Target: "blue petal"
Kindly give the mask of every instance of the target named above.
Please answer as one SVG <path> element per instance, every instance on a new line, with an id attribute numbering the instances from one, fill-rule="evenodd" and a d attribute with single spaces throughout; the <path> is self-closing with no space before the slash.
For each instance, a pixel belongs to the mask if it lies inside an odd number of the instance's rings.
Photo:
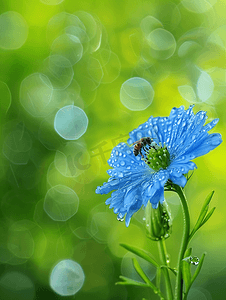
<path id="1" fill-rule="evenodd" d="M 128 227 L 131 219 L 132 215 L 140 209 L 142 205 L 142 201 L 137 200 L 135 204 L 134 205 L 130 207 L 130 209 L 127 213 L 125 221 L 126 227 Z"/>
<path id="2" fill-rule="evenodd" d="M 182 175 L 179 177 L 174 176 L 171 174 L 170 173 L 169 179 L 172 180 L 173 183 L 182 187 L 184 187 L 186 185 L 187 181 L 187 179 Z"/>
<path id="3" fill-rule="evenodd" d="M 158 203 L 164 201 L 164 186 L 169 177 L 167 170 L 161 170 L 161 171 L 141 177 L 138 177 L 133 183 L 123 187 L 112 193 L 111 197 L 106 202 L 106 204 L 110 204 L 110 208 L 114 208 L 114 212 L 121 216 L 126 214 L 126 226 L 128 226 L 132 216 L 142 205 L 146 205 L 149 200 L 156 208 Z"/>
<path id="4" fill-rule="evenodd" d="M 204 139 L 203 139 L 196 143 L 198 144 L 193 145 L 193 147 L 186 152 L 189 152 L 184 154 L 186 155 L 192 154 L 192 157 L 195 158 L 206 154 L 217 147 L 218 146 L 222 143 L 222 138 L 220 134 L 218 133 L 214 133 L 209 135 Z"/>
<path id="5" fill-rule="evenodd" d="M 173 176 L 174 177 L 180 177 L 184 174 L 186 174 L 191 170 L 195 170 L 193 169 L 197 168 L 197 167 L 195 163 L 190 161 L 178 161 L 176 160 L 172 162 L 168 168 L 169 174 Z"/>
<path id="6" fill-rule="evenodd" d="M 108 175 L 118 177 L 123 177 L 132 174 L 132 172 L 143 171 L 149 169 L 145 162 L 142 160 L 140 155 L 136 156 L 133 153 L 133 147 L 131 147 L 124 143 L 120 143 L 120 144 L 113 148 L 110 159 L 108 160 L 108 164 L 114 168 L 107 171 Z"/>
<path id="7" fill-rule="evenodd" d="M 147 172 L 149 175 L 152 171 L 147 165 L 141 158 L 140 156 L 135 156 L 133 153 L 133 149 L 124 143 L 120 143 L 120 144 L 113 148 L 110 159 L 108 161 L 109 165 L 114 169 L 110 169 L 106 172 L 111 176 L 106 184 L 106 182 L 101 186 L 97 187 L 96 192 L 98 194 L 106 194 L 110 192 L 133 184 L 138 179 L 142 177 L 142 176 L 146 177 Z"/>
<path id="8" fill-rule="evenodd" d="M 212 129 L 217 123 L 217 119 L 213 120 L 210 124 L 203 126 L 204 122 L 204 112 L 198 112 L 193 121 L 189 126 L 186 133 L 182 137 L 178 136 L 178 138 L 175 144 L 174 151 L 174 155 L 178 158 L 184 155 L 186 159 L 193 159 L 201 155 L 203 155 L 214 149 L 216 147 L 222 142 L 221 137 L 219 133 L 217 138 L 213 140 L 209 137 L 213 134 L 208 134 L 208 130 Z M 206 152 L 198 149 L 203 149 L 203 145 L 207 146 Z"/>
<path id="9" fill-rule="evenodd" d="M 156 209 L 158 206 L 160 201 L 160 203 L 163 203 L 164 199 L 164 188 L 160 188 L 160 189 L 156 191 L 154 195 L 150 200 L 151 203 L 153 208 Z"/>
<path id="10" fill-rule="evenodd" d="M 149 201 L 154 204 L 156 200 L 156 191 L 158 191 L 164 189 L 164 186 L 167 181 L 169 177 L 168 171 L 166 170 L 160 170 L 160 171 L 155 173 L 149 181 L 147 184 L 142 187 L 143 191 L 142 192 L 142 198 L 143 204 L 146 208 L 146 206 L 148 202 Z M 160 201 L 160 200 L 161 199 L 157 200 Z"/>
<path id="11" fill-rule="evenodd" d="M 143 137 L 149 137 L 153 138 L 156 143 L 158 143 L 162 141 L 161 131 L 160 133 L 159 130 L 159 124 L 162 123 L 166 122 L 167 118 L 165 117 L 158 117 L 156 118 L 150 117 L 148 121 L 141 125 L 136 129 L 135 129 L 129 133 L 130 138 L 127 140 L 128 144 L 130 144 L 134 143 Z"/>

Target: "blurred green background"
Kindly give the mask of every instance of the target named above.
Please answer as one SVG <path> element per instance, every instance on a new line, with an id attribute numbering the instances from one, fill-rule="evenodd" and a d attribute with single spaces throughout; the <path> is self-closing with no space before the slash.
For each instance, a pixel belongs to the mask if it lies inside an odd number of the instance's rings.
<path id="1" fill-rule="evenodd" d="M 159 299 L 151 290 L 134 287 L 115 286 L 120 274 L 142 281 L 133 269 L 131 255 L 118 244 L 123 242 L 149 250 L 159 260 L 156 244 L 146 239 L 142 209 L 133 216 L 130 226 L 126 228 L 124 222 L 118 222 L 116 216 L 104 203 L 109 196 L 95 194 L 96 187 L 108 179 L 106 172 L 111 149 L 120 142 L 126 142 L 129 132 L 143 123 L 151 116 L 168 116 L 172 107 L 183 105 L 187 108 L 194 102 L 194 111 L 205 110 L 210 119 L 219 118 L 219 123 L 212 131 L 221 133 L 224 142 L 226 119 L 225 106 L 226 84 L 225 61 L 226 39 L 226 6 L 224 1 L 211 0 L 183 1 L 94 1 L 48 0 L 22 1 L 2 0 L 0 7 L 0 122 L 1 126 L 0 187 L 1 198 L 0 215 L 0 299 L 90 299 Z M 200 257 L 205 250 L 207 254 L 202 270 L 187 299 L 225 299 L 226 289 L 226 268 L 225 249 L 226 245 L 225 166 L 225 144 L 223 143 L 212 152 L 195 160 L 198 167 L 185 189 L 190 207 L 192 225 L 194 225 L 205 197 L 214 189 L 215 193 L 211 205 L 218 207 L 211 218 L 192 240 L 193 254 Z M 65 259 L 71 259 L 80 265 L 83 271 L 76 279 L 81 289 L 73 296 L 62 296 L 52 290 L 55 280 L 50 281 L 51 273 L 56 264 Z M 81 137 L 75 140 L 65 139 L 61 136 L 73 136 L 73 129 L 59 135 L 53 127 L 67 125 L 54 123 L 56 113 L 63 107 L 72 105 L 81 108 L 88 117 L 87 131 L 84 114 L 77 125 L 81 131 Z M 172 236 L 166 241 L 172 267 L 176 266 L 177 256 L 182 233 L 182 213 L 177 197 L 166 192 L 165 195 L 174 218 Z M 155 279 L 155 270 L 147 262 L 140 260 L 140 264 L 151 279 Z"/>

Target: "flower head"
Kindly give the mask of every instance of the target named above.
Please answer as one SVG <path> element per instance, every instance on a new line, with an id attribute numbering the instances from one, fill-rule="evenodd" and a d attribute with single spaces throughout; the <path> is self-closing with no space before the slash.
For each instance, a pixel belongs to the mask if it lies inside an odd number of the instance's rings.
<path id="1" fill-rule="evenodd" d="M 217 123 L 219 119 L 215 119 L 211 122 L 205 125 L 204 124 L 207 118 L 206 112 L 200 111 L 195 115 L 192 110 L 193 106 L 191 106 L 186 111 L 182 105 L 180 108 L 173 108 L 170 113 L 169 117 L 151 117 L 143 124 L 129 133 L 128 144 L 122 142 L 113 148 L 108 164 L 114 168 L 107 171 L 110 176 L 109 181 L 96 189 L 96 193 L 101 194 L 106 194 L 113 191 L 110 198 L 105 201 L 106 205 L 110 204 L 110 208 L 114 208 L 114 213 L 118 215 L 118 219 L 122 219 L 126 216 L 125 221 L 127 228 L 133 214 L 140 209 L 142 205 L 146 206 L 149 200 L 153 208 L 157 208 L 159 203 L 164 202 L 164 187 L 169 179 L 175 184 L 184 187 L 187 181 L 184 175 L 198 166 L 191 160 L 197 157 L 206 154 L 215 148 L 222 142 L 221 135 L 217 133 L 209 134 L 208 131 L 212 129 Z"/>

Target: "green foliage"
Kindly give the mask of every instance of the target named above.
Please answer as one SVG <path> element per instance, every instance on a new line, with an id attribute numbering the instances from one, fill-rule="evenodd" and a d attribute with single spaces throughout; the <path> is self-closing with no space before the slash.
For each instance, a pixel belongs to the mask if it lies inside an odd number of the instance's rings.
<path id="1" fill-rule="evenodd" d="M 120 244 L 122 247 L 131 252 L 135 254 L 144 259 L 153 265 L 158 268 L 159 266 L 159 265 L 151 255 L 150 253 L 145 251 L 145 250 L 137 248 L 137 247 L 132 246 L 125 244 Z"/>
<path id="2" fill-rule="evenodd" d="M 203 205 L 196 223 L 192 231 L 189 236 L 189 240 L 191 240 L 194 235 L 209 219 L 212 215 L 215 209 L 215 207 L 211 209 L 211 211 L 207 214 L 209 207 L 209 205 L 214 193 L 214 191 L 212 191 L 206 198 Z"/>

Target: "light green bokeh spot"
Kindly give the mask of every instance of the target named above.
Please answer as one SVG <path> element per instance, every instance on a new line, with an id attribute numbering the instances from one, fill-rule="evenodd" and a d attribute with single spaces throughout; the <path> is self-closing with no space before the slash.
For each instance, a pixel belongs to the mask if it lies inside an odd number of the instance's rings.
<path id="1" fill-rule="evenodd" d="M 142 78 L 136 77 L 129 79 L 122 84 L 120 92 L 120 100 L 125 107 L 133 111 L 140 111 L 145 109 L 149 106 L 150 106 L 153 100 L 154 96 L 154 91 L 150 83 L 146 80 Z"/>
<path id="2" fill-rule="evenodd" d="M 51 112 L 51 108 L 49 105 L 51 101 L 53 93 L 53 88 L 51 83 L 49 79 L 46 75 L 39 73 L 34 73 L 25 78 L 22 82 L 20 88 L 20 103 L 28 113 L 34 117 L 44 117 Z"/>
<path id="3" fill-rule="evenodd" d="M 95 57 L 90 57 L 90 58 L 87 63 L 87 69 L 89 73 L 89 74 L 95 82 L 99 83 L 101 82 L 104 75 L 104 73 L 101 65 L 98 59 L 94 58 Z"/>
<path id="4" fill-rule="evenodd" d="M 196 95 L 194 89 L 193 90 L 192 86 L 188 85 L 182 85 L 184 86 L 179 86 L 178 89 L 179 92 L 182 97 L 187 101 L 191 103 L 195 103 L 196 101 Z"/>
<path id="5" fill-rule="evenodd" d="M 214 84 L 212 79 L 208 73 L 204 71 L 202 71 L 200 76 L 197 82 L 197 96 L 201 99 L 199 100 L 203 101 L 203 102 L 208 100 L 211 96 L 214 90 Z"/>
<path id="6" fill-rule="evenodd" d="M 0 48 L 2 48 L 8 50 L 13 50 L 18 49 L 23 46 L 23 45 L 26 41 L 28 36 L 28 27 L 26 22 L 22 15 L 17 12 L 13 11 L 8 11 L 0 15 Z"/>
<path id="7" fill-rule="evenodd" d="M 15 130 L 11 131 L 6 137 L 3 146 L 3 153 L 8 160 L 12 163 L 18 165 L 28 164 L 27 163 L 29 159 L 29 150 L 31 149 L 32 145 L 32 141 L 30 136 L 24 127 L 25 126 L 18 126 Z"/>
<path id="8" fill-rule="evenodd" d="M 212 8 L 212 4 L 209 1 L 205 0 L 184 0 L 180 2 L 182 3 L 182 5 L 188 10 L 194 13 L 201 14 L 206 12 Z"/>
<path id="9" fill-rule="evenodd" d="M 141 29 L 145 35 L 146 36 L 147 36 L 155 29 L 159 28 L 163 28 L 163 25 L 159 20 L 152 16 L 148 16 L 143 19 L 142 20 L 140 24 Z"/>
<path id="10" fill-rule="evenodd" d="M 184 58 L 190 56 L 194 56 L 195 52 L 201 49 L 201 46 L 197 43 L 193 41 L 186 41 L 179 47 L 178 52 L 178 56 L 182 58 Z"/>
<path id="11" fill-rule="evenodd" d="M 74 74 L 71 63 L 66 57 L 59 55 L 51 55 L 44 60 L 41 68 L 41 72 L 45 74 L 49 79 L 54 89 L 64 89 L 66 88 L 71 84 Z"/>
<path id="12" fill-rule="evenodd" d="M 149 34 L 148 39 L 150 46 L 155 50 L 161 51 L 170 49 L 171 47 L 175 45 L 176 42 L 175 39 L 172 34 L 168 31 L 164 29 L 158 28 L 160 29 L 156 29 Z"/>
<path id="13" fill-rule="evenodd" d="M 79 39 L 83 47 L 83 54 L 85 54 L 89 48 L 89 42 L 90 40 L 85 30 L 82 28 L 78 26 L 69 26 L 64 29 L 65 33 L 76 37 Z"/>
<path id="14" fill-rule="evenodd" d="M 66 30 L 66 28 L 73 26 L 78 27 L 85 31 L 86 33 L 86 28 L 79 18 L 76 16 L 75 15 L 64 12 L 62 12 L 55 15 L 50 19 L 48 23 L 46 32 L 47 38 L 47 40 L 51 43 L 59 36 L 65 33 L 68 33 L 64 30 Z"/>
<path id="15" fill-rule="evenodd" d="M 54 127 L 56 131 L 60 136 L 66 140 L 76 140 L 80 138 L 86 131 L 88 126 L 88 118 L 86 114 L 83 110 L 76 106 L 72 105 L 69 105 L 62 108 L 56 113 L 54 121 Z"/>
<path id="16" fill-rule="evenodd" d="M 74 13 L 84 25 L 86 30 L 86 32 L 90 40 L 96 35 L 97 28 L 97 24 L 93 16 L 87 12 L 83 11 L 78 11 Z"/>
<path id="17" fill-rule="evenodd" d="M 49 216 L 51 218 L 55 221 L 66 221 L 76 214 L 79 204 L 79 199 L 77 195 L 73 190 L 66 186 L 62 185 L 57 185 L 48 190 L 45 197 L 44 204 L 44 209 L 45 211 Z"/>
<path id="18" fill-rule="evenodd" d="M 82 287 L 84 283 L 85 277 L 83 270 L 80 265 L 76 262 L 72 260 L 68 259 L 59 262 L 53 269 L 51 273 L 50 280 L 50 285 L 53 290 L 58 294 L 62 296 L 71 296 L 77 293 Z"/>
<path id="19" fill-rule="evenodd" d="M 175 51 L 176 47 L 176 41 L 174 37 L 170 32 L 166 30 L 161 28 L 157 28 L 150 33 L 147 38 L 149 46 L 151 47 L 151 54 L 152 54 L 154 58 L 163 60 L 167 59 L 173 55 Z"/>
<path id="20" fill-rule="evenodd" d="M 18 221 L 11 226 L 9 232 L 9 236 L 7 246 L 8 244 L 8 248 L 16 257 L 28 259 L 29 258 L 33 255 L 35 245 L 34 240 L 29 229 L 20 221 Z"/>
<path id="21" fill-rule="evenodd" d="M 70 34 L 63 34 L 55 39 L 51 47 L 52 54 L 55 55 L 60 55 L 66 58 L 70 61 L 72 65 L 76 64 L 82 57 L 83 53 L 83 47 L 78 37 L 75 36 Z"/>

